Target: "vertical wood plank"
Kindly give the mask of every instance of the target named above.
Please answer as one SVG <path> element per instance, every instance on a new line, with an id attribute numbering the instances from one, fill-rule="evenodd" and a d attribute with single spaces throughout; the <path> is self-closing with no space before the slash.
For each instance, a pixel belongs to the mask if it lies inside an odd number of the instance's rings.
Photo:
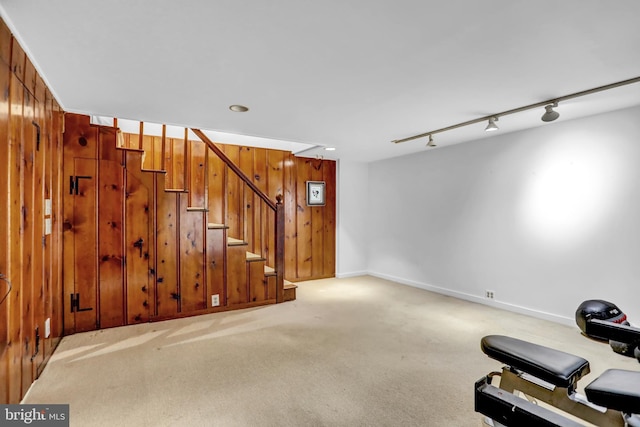
<path id="1" fill-rule="evenodd" d="M 165 136 L 164 151 L 164 170 L 166 171 L 165 178 L 165 189 L 172 189 L 176 188 L 174 184 L 174 180 L 173 151 L 173 138 L 169 138 Z"/>
<path id="2" fill-rule="evenodd" d="M 60 167 L 63 163 L 63 140 L 62 131 L 64 116 L 59 104 L 52 97 L 52 127 L 51 136 L 52 192 L 52 260 L 51 325 L 51 333 L 52 341 L 58 342 L 63 333 L 63 314 L 64 310 L 63 289 L 63 274 L 62 270 L 63 260 L 63 222 L 64 218 L 63 209 L 63 172 Z"/>
<path id="3" fill-rule="evenodd" d="M 254 245 L 254 207 L 253 192 L 241 181 L 240 188 L 242 189 L 241 196 L 241 207 L 239 211 L 240 228 L 242 231 L 243 240 L 248 243 L 247 250 L 254 253 L 257 251 Z M 253 158 L 254 149 L 250 147 L 239 147 L 239 158 L 238 165 L 245 175 L 252 178 L 255 182 L 253 167 L 254 165 Z"/>
<path id="4" fill-rule="evenodd" d="M 246 248 L 246 245 L 237 246 L 231 245 L 227 247 L 227 290 L 228 294 L 227 299 L 229 306 L 246 303 L 248 301 L 247 284 Z"/>
<path id="5" fill-rule="evenodd" d="M 26 59 L 26 55 L 24 51 L 18 42 L 14 37 L 12 40 L 11 63 L 11 68 L 13 73 L 18 79 L 21 83 L 24 82 Z"/>
<path id="6" fill-rule="evenodd" d="M 156 170 L 163 170 L 163 140 L 161 136 L 152 136 L 152 148 L 153 146 L 152 153 L 153 151 L 151 169 Z"/>
<path id="7" fill-rule="evenodd" d="M 38 375 L 38 369 L 44 360 L 44 351 L 45 287 L 45 254 L 44 247 L 46 240 L 44 231 L 45 163 L 47 154 L 46 149 L 46 125 L 42 108 L 44 100 L 44 84 L 37 74 L 34 76 L 35 94 L 41 97 L 42 103 L 35 97 L 33 107 L 34 114 L 32 124 L 32 142 L 35 149 L 33 157 L 33 178 L 34 186 L 32 206 L 33 212 L 33 251 L 32 255 L 33 265 L 33 325 L 35 342 L 31 359 L 33 367 L 32 376 L 35 381 Z M 34 122 L 39 126 L 36 128 Z"/>
<path id="8" fill-rule="evenodd" d="M 0 104 L 0 165 L 10 165 L 9 146 L 9 118 L 10 96 L 9 92 L 11 35 L 4 22 L 0 19 L 0 96 L 2 100 Z M 5 403 L 9 401 L 8 365 L 9 319 L 8 303 L 4 302 L 0 304 L 0 340 L 0 403 Z M 7 227 L 8 221 L 9 167 L 0 169 L 0 236 L 9 236 Z M 7 245 L 4 241 L 0 246 L 0 274 L 8 276 Z M 10 291 L 10 285 L 4 280 L 0 280 L 0 298 L 5 298 Z"/>
<path id="9" fill-rule="evenodd" d="M 164 191 L 162 182 L 163 176 L 157 176 L 156 195 L 157 205 L 157 246 L 156 291 L 156 307 L 158 317 L 168 317 L 175 316 L 179 311 L 179 296 L 178 270 L 179 266 L 178 239 L 178 194 Z"/>
<path id="10" fill-rule="evenodd" d="M 296 220 L 297 233 L 297 279 L 309 279 L 312 274 L 312 235 L 311 212 L 312 208 L 306 205 L 306 182 L 312 175 L 312 167 L 311 165 L 312 159 L 297 159 L 297 198 L 298 208 Z"/>
<path id="11" fill-rule="evenodd" d="M 206 299 L 206 280 L 204 270 L 205 255 L 204 252 L 204 230 L 205 224 L 204 213 L 201 211 L 187 211 L 188 199 L 187 195 L 180 194 L 180 282 L 181 312 L 184 313 L 200 310 L 207 308 Z"/>
<path id="12" fill-rule="evenodd" d="M 214 154 L 211 150 L 207 150 L 207 158 L 208 194 L 207 202 L 208 208 L 208 221 L 211 223 L 222 224 L 226 224 L 225 209 L 225 187 L 226 177 L 225 175 L 226 167 L 221 159 Z"/>
<path id="13" fill-rule="evenodd" d="M 123 204 L 124 182 L 123 169 L 120 163 L 109 160 L 100 160 L 99 166 L 98 198 L 100 206 L 98 210 L 98 251 L 99 273 L 99 328 L 121 326 L 125 324 L 125 303 L 123 268 L 124 257 L 123 248 Z"/>
<path id="14" fill-rule="evenodd" d="M 96 159 L 75 158 L 73 176 L 86 178 L 77 180 L 78 186 L 78 192 L 72 196 L 73 215 L 72 219 L 74 240 L 73 261 L 73 290 L 65 295 L 70 304 L 71 293 L 79 297 L 80 301 L 73 315 L 75 319 L 75 332 L 94 330 L 97 326 L 97 238 L 97 163 Z M 92 146 L 96 144 L 96 132 L 90 138 Z M 66 313 L 72 313 L 70 308 Z"/>
<path id="15" fill-rule="evenodd" d="M 154 170 L 155 152 L 154 136 L 143 135 L 140 139 L 142 146 L 141 148 L 144 150 L 144 154 L 143 158 L 142 169 L 147 170 Z"/>
<path id="16" fill-rule="evenodd" d="M 268 236 L 269 230 L 269 224 L 264 223 L 264 217 L 263 213 L 269 209 L 264 209 L 263 202 L 257 194 L 250 192 L 252 195 L 252 204 L 253 211 L 251 217 L 251 221 L 253 225 L 252 242 L 252 252 L 259 254 L 267 260 L 269 256 Z M 265 148 L 253 148 L 253 169 L 252 180 L 261 191 L 268 195 L 267 151 Z M 271 199 L 275 200 L 275 196 Z"/>
<path id="17" fill-rule="evenodd" d="M 325 206 L 308 207 L 311 212 L 311 273 L 310 277 L 323 277 L 324 259 L 324 216 Z M 315 159 L 308 162 L 311 167 L 311 180 L 316 181 L 323 181 L 323 161 L 319 159 Z M 325 194 L 326 192 L 326 182 L 325 184 Z"/>
<path id="18" fill-rule="evenodd" d="M 33 302 L 34 272 L 35 263 L 38 261 L 34 253 L 34 222 L 35 172 L 34 168 L 35 146 L 33 127 L 31 123 L 34 118 L 34 99 L 30 92 L 24 90 L 23 150 L 22 167 L 23 188 L 21 228 L 22 250 L 22 269 L 20 293 L 21 299 L 21 337 L 23 349 L 22 360 L 22 386 L 23 392 L 27 390 L 34 378 L 33 377 L 31 356 L 35 351 L 34 311 Z"/>
<path id="19" fill-rule="evenodd" d="M 7 376 L 9 387 L 8 395 L 9 403 L 18 403 L 22 397 L 22 357 L 21 334 L 21 314 L 20 293 L 21 281 L 23 240 L 21 236 L 21 217 L 23 198 L 23 192 L 22 185 L 24 172 L 22 163 L 23 149 L 23 88 L 17 76 L 14 73 L 11 77 L 10 90 L 9 157 L 7 172 L 8 202 L 8 221 L 7 246 L 10 250 L 7 260 L 7 276 L 13 288 L 5 302 L 9 311 L 8 328 L 8 372 Z M 16 59 L 12 57 L 12 70 Z"/>
<path id="20" fill-rule="evenodd" d="M 233 173 L 227 170 L 226 177 L 226 183 L 227 201 L 226 206 L 227 210 L 226 215 L 227 219 L 225 224 L 229 227 L 228 236 L 239 239 L 244 239 L 244 231 L 243 222 L 241 217 L 244 210 L 242 206 L 243 200 L 243 187 L 239 178 Z M 240 153 L 238 147 L 234 146 L 224 146 L 225 153 L 234 164 L 239 164 Z"/>
<path id="21" fill-rule="evenodd" d="M 189 207 L 206 208 L 206 170 L 205 166 L 206 162 L 206 145 L 201 141 L 188 141 L 189 147 L 188 170 L 190 171 L 189 196 Z"/>
<path id="22" fill-rule="evenodd" d="M 289 153 L 286 159 L 286 163 L 284 171 L 284 200 L 285 222 L 285 278 L 294 281 L 298 279 L 297 266 L 297 246 L 298 241 L 297 236 L 297 216 L 298 210 L 303 208 L 299 204 L 298 200 L 297 179 L 297 163 L 294 156 Z"/>
<path id="23" fill-rule="evenodd" d="M 11 53 L 12 37 L 11 33 L 9 29 L 4 21 L 0 20 L 0 66 L 3 66 L 3 74 L 10 69 L 11 65 Z"/>
<path id="24" fill-rule="evenodd" d="M 140 174 L 141 159 L 139 152 L 127 152 L 127 167 L 125 175 L 125 248 L 126 272 L 127 322 L 129 324 L 145 322 L 149 320 L 149 285 L 150 279 L 149 266 L 150 251 L 153 243 L 149 234 L 149 225 L 152 218 L 150 214 L 150 195 L 153 190 L 143 183 Z"/>
<path id="25" fill-rule="evenodd" d="M 207 249 L 206 253 L 207 259 L 207 301 L 209 301 L 211 295 L 219 295 L 219 301 L 221 306 L 226 306 L 226 301 L 227 293 L 226 291 L 224 259 L 226 243 L 226 230 L 222 228 L 207 230 Z"/>
<path id="26" fill-rule="evenodd" d="M 285 177 L 284 173 L 285 167 L 285 152 L 278 150 L 268 150 L 267 155 L 267 183 L 266 194 L 274 201 L 277 195 L 285 195 L 284 189 L 285 181 Z M 275 267 L 275 239 L 274 226 L 275 216 L 274 212 L 269 209 L 264 209 L 262 215 L 263 232 L 264 238 L 264 243 L 267 249 L 267 265 Z M 285 197 L 282 202 L 292 204 Z"/>
<path id="27" fill-rule="evenodd" d="M 47 199 L 52 204 L 53 191 L 52 174 L 53 165 L 52 160 L 52 133 L 53 129 L 52 122 L 52 98 L 50 92 L 45 88 L 44 102 L 42 105 L 42 121 L 41 125 L 43 129 L 42 142 L 44 172 L 43 185 L 43 197 L 46 203 Z M 52 312 L 53 258 L 55 253 L 53 244 L 54 240 L 53 234 L 55 233 L 52 227 L 51 234 L 47 234 L 47 230 L 45 228 L 43 239 L 43 293 L 43 320 L 52 319 Z M 38 377 L 42 371 L 44 364 L 51 355 L 53 351 L 53 345 L 54 341 L 51 335 L 47 337 L 43 328 L 41 335 L 43 362 L 38 367 Z M 47 211 L 45 204 L 45 210 L 43 213 L 43 221 L 52 221 L 53 216 L 52 211 Z"/>
<path id="28" fill-rule="evenodd" d="M 252 262 L 247 262 L 249 278 L 248 282 L 249 284 L 249 302 L 261 302 L 267 300 L 267 282 L 264 275 L 264 261 L 254 261 Z"/>
<path id="29" fill-rule="evenodd" d="M 172 171 L 171 169 L 172 177 L 172 189 L 182 190 L 186 190 L 185 175 L 186 171 L 185 164 L 185 157 L 186 145 L 184 140 L 179 138 L 172 138 Z"/>

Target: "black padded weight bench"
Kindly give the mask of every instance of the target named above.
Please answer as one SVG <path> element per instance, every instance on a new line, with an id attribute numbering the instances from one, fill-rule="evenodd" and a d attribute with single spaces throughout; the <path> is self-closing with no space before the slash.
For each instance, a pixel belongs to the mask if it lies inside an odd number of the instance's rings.
<path id="1" fill-rule="evenodd" d="M 640 372 L 621 370 L 608 370 L 585 388 L 586 397 L 576 391 L 578 381 L 590 372 L 589 362 L 581 357 L 511 337 L 499 335 L 488 335 L 481 340 L 481 350 L 490 357 L 505 364 L 500 372 L 493 372 L 475 383 L 475 410 L 489 417 L 496 425 L 513 426 L 554 426 L 571 427 L 584 425 L 565 416 L 569 414 L 599 426 L 640 426 L 640 417 L 634 414 L 640 413 Z M 559 410 L 552 410 L 535 404 L 532 400 L 543 402 Z M 491 383 L 494 376 L 500 376 L 498 388 Z M 521 398 L 517 392 L 521 392 L 527 398 Z"/>

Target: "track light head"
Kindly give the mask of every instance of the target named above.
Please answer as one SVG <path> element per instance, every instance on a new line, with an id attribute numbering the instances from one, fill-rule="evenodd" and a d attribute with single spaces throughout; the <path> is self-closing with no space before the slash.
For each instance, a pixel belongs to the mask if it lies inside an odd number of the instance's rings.
<path id="1" fill-rule="evenodd" d="M 553 110 L 553 108 L 558 106 L 557 102 L 552 103 L 554 104 L 550 104 L 546 106 L 545 107 L 546 112 L 542 115 L 541 120 L 545 122 L 550 122 L 555 120 L 559 117 L 559 113 Z"/>
<path id="2" fill-rule="evenodd" d="M 427 144 L 427 147 L 435 147 L 437 146 L 434 141 L 432 135 L 429 135 L 429 140 Z"/>
<path id="3" fill-rule="evenodd" d="M 498 121 L 498 117 L 492 117 L 488 120 L 488 124 L 485 129 L 487 132 L 499 130 L 499 128 L 496 124 L 495 122 Z"/>

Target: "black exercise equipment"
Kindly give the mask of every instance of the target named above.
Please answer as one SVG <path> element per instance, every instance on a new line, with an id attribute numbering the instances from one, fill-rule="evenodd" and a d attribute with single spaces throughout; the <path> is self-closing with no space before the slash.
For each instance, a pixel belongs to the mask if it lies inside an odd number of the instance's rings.
<path id="1" fill-rule="evenodd" d="M 568 414 L 598 426 L 640 426 L 640 372 L 612 369 L 605 372 L 585 387 L 586 396 L 577 393 L 577 382 L 590 372 L 589 362 L 584 358 L 533 343 L 502 335 L 488 335 L 481 340 L 481 350 L 490 357 L 504 364 L 501 372 L 493 372 L 475 382 L 475 411 L 486 415 L 495 426 L 512 426 L 527 427 L 549 426 L 572 427 L 583 425 L 566 416 Z M 535 404 L 532 399 L 549 404 L 553 409 Z M 499 386 L 492 385 L 493 377 L 500 377 Z M 520 397 L 519 391 L 526 397 Z"/>
<path id="2" fill-rule="evenodd" d="M 605 335 L 601 335 L 593 331 L 587 332 L 587 322 L 594 319 L 603 320 L 618 324 L 624 324 L 628 325 L 626 314 L 621 311 L 615 304 L 602 300 L 588 300 L 581 303 L 578 307 L 575 314 L 575 319 L 578 326 L 584 334 L 593 338 L 605 340 L 609 340 L 609 337 Z"/>
<path id="3" fill-rule="evenodd" d="M 575 317 L 577 325 L 586 336 L 597 339 L 608 341 L 613 351 L 631 357 L 636 357 L 640 362 L 640 329 L 634 327 L 627 321 L 627 317 L 615 304 L 602 300 L 588 300 L 581 303 L 576 312 Z"/>

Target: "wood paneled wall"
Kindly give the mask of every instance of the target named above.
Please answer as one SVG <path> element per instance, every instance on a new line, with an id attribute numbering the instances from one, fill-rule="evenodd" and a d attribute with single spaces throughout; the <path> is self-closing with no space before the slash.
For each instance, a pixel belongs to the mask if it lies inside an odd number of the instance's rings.
<path id="1" fill-rule="evenodd" d="M 292 281 L 310 280 L 335 276 L 336 190 L 336 161 L 298 157 L 287 151 L 222 144 L 216 144 L 272 201 L 279 194 L 284 195 L 285 213 L 285 279 Z M 177 191 L 189 190 L 190 206 L 208 208 L 208 222 L 227 225 L 229 236 L 249 242 L 249 251 L 258 253 L 267 258 L 269 265 L 273 265 L 273 241 L 268 241 L 273 235 L 268 228 L 273 222 L 272 213 L 262 207 L 257 197 L 250 194 L 237 177 L 228 174 L 222 161 L 200 141 L 176 138 L 165 138 L 164 157 L 158 153 L 162 146 L 162 137 L 134 134 L 123 134 L 122 142 L 125 147 L 140 148 L 145 151 L 143 167 L 148 170 L 166 170 L 166 186 Z M 326 185 L 326 206 L 306 206 L 306 181 L 324 181 Z M 226 188 L 226 199 L 219 196 L 222 188 Z M 251 220 L 245 220 L 244 210 Z"/>
<path id="2" fill-rule="evenodd" d="M 61 221 L 61 180 L 63 112 L 29 59 L 4 23 L 0 22 L 0 155 L 0 233 L 3 240 L 0 244 L 0 369 L 0 403 L 16 403 L 20 401 L 32 383 L 41 372 L 60 339 L 63 329 Z"/>

